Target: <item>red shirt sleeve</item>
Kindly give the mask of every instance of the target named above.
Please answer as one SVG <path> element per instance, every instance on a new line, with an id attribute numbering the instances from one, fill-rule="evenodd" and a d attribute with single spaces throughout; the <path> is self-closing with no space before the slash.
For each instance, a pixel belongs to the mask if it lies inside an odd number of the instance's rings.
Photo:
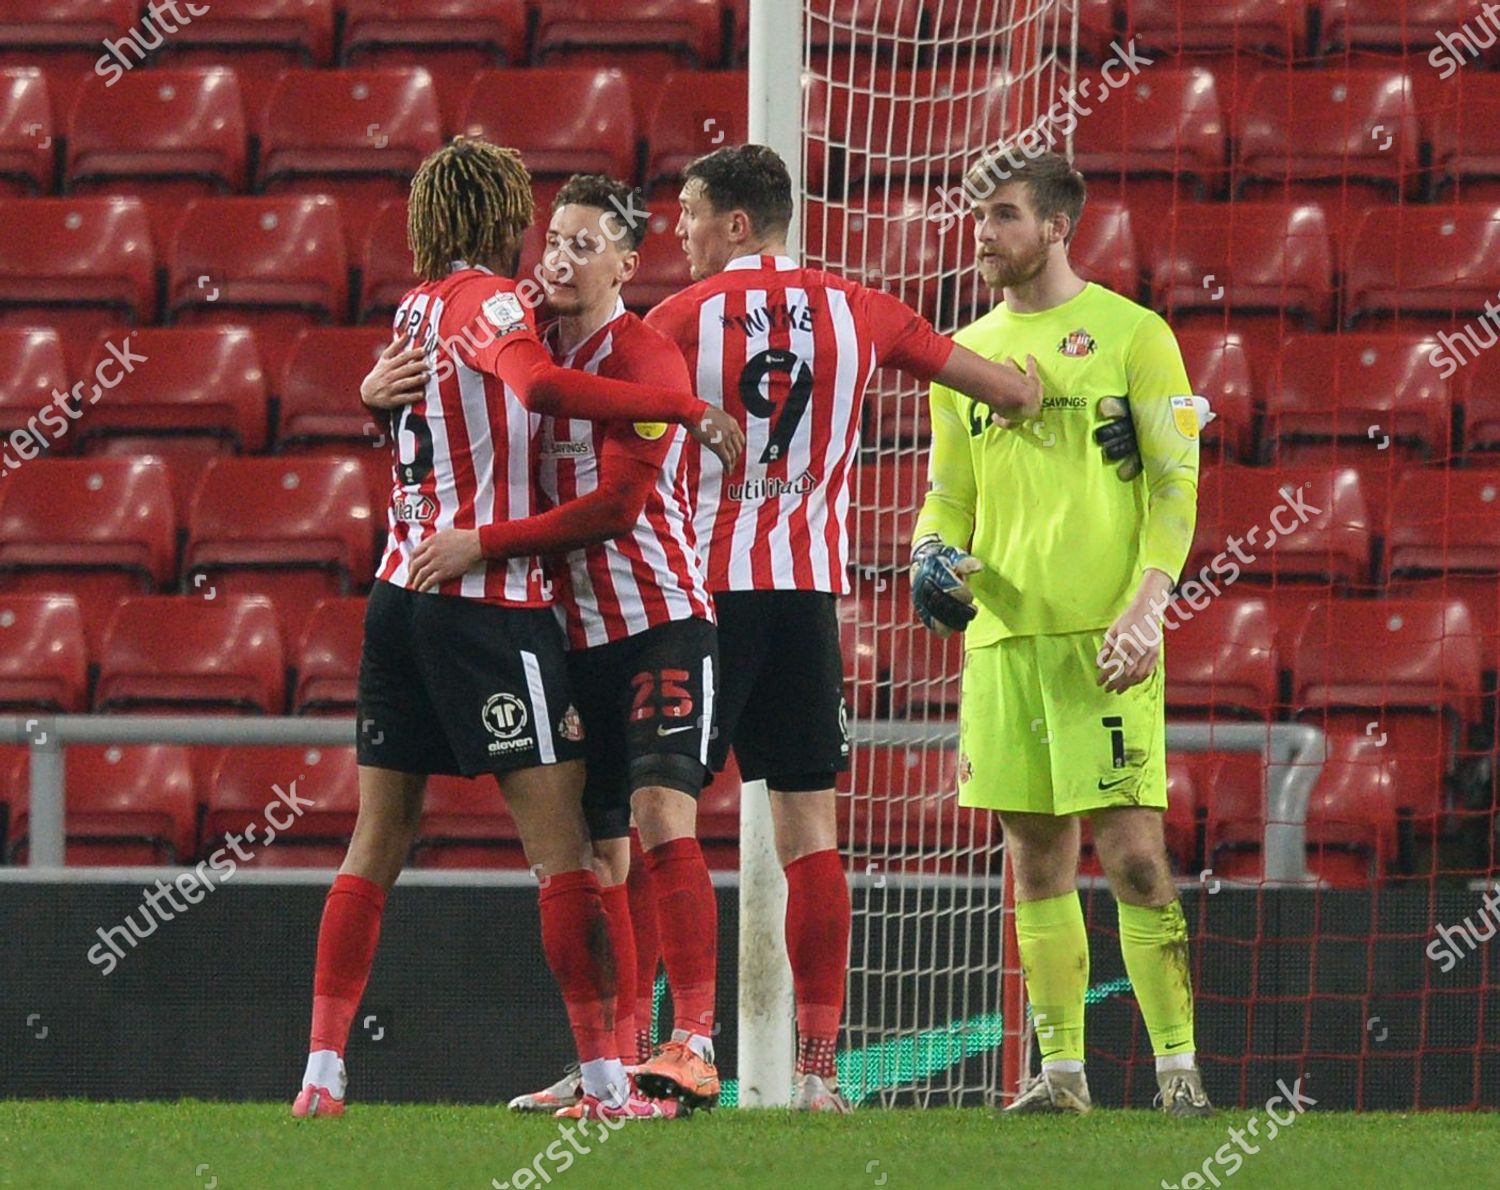
<path id="1" fill-rule="evenodd" d="M 480 548 L 487 558 L 497 559 L 535 554 L 560 554 L 606 541 L 629 531 L 640 517 L 659 474 L 673 431 L 663 423 L 644 425 L 612 421 L 605 432 L 600 451 L 598 484 L 593 491 L 539 514 L 516 521 L 497 523 L 479 527 Z"/>
<path id="2" fill-rule="evenodd" d="M 955 345 L 951 339 L 936 332 L 928 320 L 890 294 L 866 288 L 863 292 L 866 326 L 874 342 L 878 363 L 882 366 L 895 367 L 919 380 L 930 381 L 947 363 Z"/>
<path id="3" fill-rule="evenodd" d="M 532 343 L 545 352 L 537 336 L 534 312 L 519 296 L 514 279 L 477 273 L 474 278 L 455 286 L 448 296 L 439 327 L 440 338 L 465 365 L 492 375 L 499 375 L 499 359 L 512 347 L 521 342 Z"/>

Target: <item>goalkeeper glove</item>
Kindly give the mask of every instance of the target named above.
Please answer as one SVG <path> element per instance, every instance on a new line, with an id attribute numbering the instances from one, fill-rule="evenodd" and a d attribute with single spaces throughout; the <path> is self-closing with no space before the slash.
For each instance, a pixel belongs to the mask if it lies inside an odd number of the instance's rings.
<path id="1" fill-rule="evenodd" d="M 977 614 L 973 593 L 965 579 L 983 568 L 978 559 L 954 547 L 946 546 L 936 534 L 929 535 L 914 543 L 911 564 L 913 606 L 924 625 L 941 637 L 964 630 Z"/>
<path id="2" fill-rule="evenodd" d="M 1122 481 L 1131 481 L 1142 472 L 1142 462 L 1128 398 L 1120 397 L 1105 397 L 1098 403 L 1098 414 L 1108 420 L 1094 431 L 1094 439 L 1102 449 L 1107 462 L 1118 462 L 1117 474 Z M 1200 433 L 1216 417 L 1205 398 L 1194 395 L 1193 400 Z"/>

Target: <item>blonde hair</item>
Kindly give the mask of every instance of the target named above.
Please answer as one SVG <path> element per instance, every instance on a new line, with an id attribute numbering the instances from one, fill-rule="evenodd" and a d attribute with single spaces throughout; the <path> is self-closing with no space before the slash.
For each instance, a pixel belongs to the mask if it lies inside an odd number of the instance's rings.
<path id="1" fill-rule="evenodd" d="M 454 260 L 485 261 L 515 250 L 534 216 L 531 180 L 518 151 L 478 139 L 459 136 L 424 159 L 413 179 L 409 198 L 408 239 L 417 276 L 427 282 L 445 276 Z"/>

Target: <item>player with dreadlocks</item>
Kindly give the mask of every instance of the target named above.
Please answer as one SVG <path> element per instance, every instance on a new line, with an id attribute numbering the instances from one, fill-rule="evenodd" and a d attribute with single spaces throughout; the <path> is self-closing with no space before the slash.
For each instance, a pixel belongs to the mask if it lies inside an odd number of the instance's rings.
<path id="1" fill-rule="evenodd" d="M 418 343 L 429 366 L 422 390 L 392 414 L 394 471 L 387 546 L 367 608 L 357 701 L 360 808 L 353 838 L 325 905 L 318 942 L 309 1058 L 294 1116 L 342 1115 L 346 1080 L 343 1050 L 372 966 L 385 900 L 414 841 L 427 774 L 503 775 L 505 797 L 533 871 L 539 875 L 542 950 L 561 989 L 576 1043 L 585 1091 L 601 1116 L 636 1114 L 639 1107 L 614 1046 L 615 970 L 583 809 L 583 737 L 538 544 L 505 538 L 509 525 L 536 512 L 535 478 L 542 414 L 603 420 L 684 422 L 710 448 L 736 458 L 743 441 L 732 424 L 677 388 L 614 381 L 554 365 L 512 275 L 532 212 L 530 177 L 516 152 L 460 136 L 425 160 L 412 182 L 408 231 L 420 283 L 404 297 L 395 316 L 398 338 Z M 413 556 L 422 542 L 444 528 L 471 529 L 494 548 L 464 572 L 431 587 L 413 578 Z"/>

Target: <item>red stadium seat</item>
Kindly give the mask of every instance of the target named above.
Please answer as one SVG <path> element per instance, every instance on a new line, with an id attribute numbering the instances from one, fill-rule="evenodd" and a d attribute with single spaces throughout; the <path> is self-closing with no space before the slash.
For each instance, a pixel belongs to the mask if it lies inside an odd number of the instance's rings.
<path id="1" fill-rule="evenodd" d="M 627 180 L 635 176 L 635 129 L 627 77 L 617 69 L 551 67 L 522 70 L 495 70 L 476 76 L 465 98 L 459 127 L 468 135 L 483 137 L 520 150 L 533 177 L 563 177 L 576 172 L 604 173 Z"/>
<path id="2" fill-rule="evenodd" d="M 337 202 L 328 196 L 270 196 L 199 199 L 189 203 L 178 224 L 167 262 L 168 320 L 180 322 L 240 322 L 254 324 L 264 363 L 270 375 L 278 375 L 288 344 L 303 325 L 344 321 L 349 302 L 345 247 Z"/>
<path id="3" fill-rule="evenodd" d="M 1362 69 L 1327 69 L 1305 72 L 1271 68 L 1256 75 L 1238 102 L 1236 147 L 1236 177 L 1240 196 L 1271 198 L 1316 197 L 1332 207 L 1390 201 L 1408 191 L 1418 176 L 1420 137 L 1411 79 L 1399 69 Z"/>
<path id="4" fill-rule="evenodd" d="M 1356 584 L 1369 580 L 1372 527 L 1358 472 L 1351 468 L 1290 467 L 1274 469 L 1227 465 L 1209 470 L 1201 479 L 1197 530 L 1184 575 L 1198 575 L 1202 568 L 1209 567 L 1209 577 L 1226 585 L 1242 574 L 1256 581 L 1333 584 Z M 1239 554 L 1232 550 L 1231 541 L 1239 543 Z"/>
<path id="5" fill-rule="evenodd" d="M 357 681 L 362 648 L 366 600 L 361 597 L 321 599 L 308 615 L 295 658 L 297 677 L 292 710 L 294 714 L 349 714 L 354 712 Z"/>
<path id="6" fill-rule="evenodd" d="M 0 595 L 0 706 L 12 709 L 32 709 L 76 713 L 86 709 L 87 663 L 83 625 L 77 601 L 72 595 L 4 595 Z"/>
<path id="7" fill-rule="evenodd" d="M 1422 50 L 1440 45 L 1439 35 L 1453 35 L 1478 16 L 1476 6 L 1463 0 L 1320 0 L 1322 16 L 1321 50 L 1325 53 L 1348 49 L 1387 51 Z M 1440 69 L 1441 63 L 1433 63 L 1433 69 Z"/>
<path id="8" fill-rule="evenodd" d="M 913 525 L 927 490 L 927 461 L 924 455 L 913 453 L 854 466 L 851 478 L 852 492 L 851 506 L 853 542 L 852 561 L 857 565 L 883 571 L 904 569 L 908 563 Z"/>
<path id="9" fill-rule="evenodd" d="M 839 151 L 847 180 L 913 178 L 924 210 L 929 203 L 924 193 L 929 182 L 949 178 L 955 185 L 978 156 L 977 148 L 997 141 L 1004 112 L 1016 106 L 1013 81 L 1000 70 L 978 70 L 963 67 L 935 72 L 931 70 L 880 71 L 851 85 L 835 72 L 832 84 L 816 78 L 807 85 L 808 136 Z M 967 199 L 960 199 L 962 209 L 967 210 Z"/>
<path id="10" fill-rule="evenodd" d="M 887 643 L 890 653 L 890 696 L 891 714 L 896 717 L 955 717 L 959 708 L 964 651 L 962 635 L 956 633 L 941 639 L 913 618 L 896 624 Z"/>
<path id="11" fill-rule="evenodd" d="M 134 71 L 110 84 L 95 76 L 80 87 L 67 123 L 67 150 L 64 182 L 71 193 L 131 193 L 158 200 L 152 210 L 161 212 L 152 228 L 157 243 L 165 246 L 176 207 L 191 197 L 242 190 L 246 182 L 246 128 L 238 80 L 232 69 L 216 68 Z"/>
<path id="12" fill-rule="evenodd" d="M 142 746 L 74 746 L 67 748 L 65 764 L 65 817 L 66 863 L 70 865 L 135 865 L 186 864 L 195 855 L 197 799 L 187 747 L 165 745 Z M 26 862 L 29 838 L 29 814 L 22 809 L 12 822 L 9 845 L 12 862 Z"/>
<path id="13" fill-rule="evenodd" d="M 1437 113 L 1432 138 L 1432 162 L 1436 186 L 1441 197 L 1452 196 L 1469 202 L 1500 199 L 1500 74 L 1466 72 L 1454 85 L 1453 100 Z"/>
<path id="14" fill-rule="evenodd" d="M 654 64 L 665 56 L 690 66 L 715 66 L 720 62 L 721 12 L 718 0 L 640 0 L 624 9 L 610 0 L 537 0 L 538 19 L 533 54 L 535 62 L 552 64 L 577 59 L 581 52 L 592 63 L 597 60 L 621 61 L 644 52 L 649 55 L 643 64 Z"/>
<path id="15" fill-rule="evenodd" d="M 371 220 L 361 252 L 361 283 L 357 322 L 379 322 L 389 327 L 402 298 L 417 283 L 412 252 L 407 240 L 408 206 L 405 199 L 394 199 L 383 204 Z M 539 209 L 536 218 L 544 222 L 547 216 Z"/>
<path id="16" fill-rule="evenodd" d="M 307 867 L 337 867 L 352 835 L 359 805 L 358 775 L 354 747 L 246 746 L 224 748 L 209 782 L 200 856 L 208 859 L 231 833 L 241 838 L 240 848 L 252 854 L 248 866 Z M 315 803 L 310 807 L 300 804 L 306 799 Z"/>
<path id="17" fill-rule="evenodd" d="M 1500 475 L 1493 471 L 1412 471 L 1403 476 L 1391 503 L 1385 550 L 1391 591 L 1405 595 L 1463 598 L 1476 628 L 1486 640 L 1483 662 L 1486 669 L 1500 668 Z"/>
<path id="18" fill-rule="evenodd" d="M 312 327 L 302 330 L 291 347 L 279 385 L 280 409 L 277 445 L 279 450 L 300 449 L 311 445 L 353 447 L 352 455 L 382 435 L 380 423 L 359 401 L 359 385 L 391 338 L 389 329 L 381 327 Z"/>
<path id="19" fill-rule="evenodd" d="M 11 433 L 31 424 L 28 435 L 37 436 L 37 431 L 51 435 L 49 448 L 53 453 L 71 450 L 72 436 L 58 429 L 59 421 L 71 425 L 64 412 L 49 414 L 45 425 L 39 417 L 41 409 L 54 405 L 54 394 L 68 394 L 72 382 L 68 363 L 60 338 L 53 329 L 45 327 L 0 327 L 0 434 L 9 442 Z"/>
<path id="20" fill-rule="evenodd" d="M 866 445 L 877 442 L 883 446 L 920 444 L 924 445 L 931 440 L 930 410 L 926 390 L 902 378 L 896 379 L 878 372 L 866 396 L 862 429 L 863 439 Z"/>
<path id="21" fill-rule="evenodd" d="M 336 197 L 352 251 L 363 244 L 365 230 L 381 203 L 406 195 L 410 178 L 423 159 L 443 143 L 442 121 L 431 77 L 424 68 L 286 72 L 275 84 L 259 123 L 260 151 L 257 179 L 259 188 L 266 193 L 318 191 Z M 307 119 L 310 112 L 319 113 L 316 121 Z"/>
<path id="22" fill-rule="evenodd" d="M 1325 726 L 1374 735 L 1373 722 L 1402 764 L 1401 804 L 1412 808 L 1431 834 L 1434 817 L 1444 808 L 1443 775 L 1451 766 L 1462 725 L 1478 720 L 1481 697 L 1480 639 L 1465 604 L 1457 600 L 1386 599 L 1329 601 L 1309 608 L 1292 651 L 1292 699 L 1300 718 Z"/>
<path id="23" fill-rule="evenodd" d="M 1248 313 L 1285 313 L 1327 324 L 1332 314 L 1332 257 L 1327 224 L 1322 209 L 1315 205 L 1240 202 L 1177 207 L 1175 219 L 1161 221 L 1150 254 L 1151 283 L 1155 304 L 1178 316 L 1197 314 L 1223 319 L 1226 308 L 1238 319 Z"/>
<path id="24" fill-rule="evenodd" d="M 205 587 L 220 593 L 269 596 L 280 611 L 284 640 L 297 642 L 308 613 L 319 598 L 348 594 L 371 581 L 373 566 L 373 520 L 364 473 L 356 460 L 310 456 L 216 459 L 203 475 L 192 501 L 183 564 L 184 588 L 200 593 Z"/>
<path id="25" fill-rule="evenodd" d="M 1228 597 L 1211 600 L 1197 611 L 1180 591 L 1168 615 L 1175 627 L 1165 634 L 1168 709 L 1173 715 L 1210 713 L 1217 718 L 1243 716 L 1266 719 L 1274 713 L 1278 697 L 1278 673 L 1272 622 L 1266 601 L 1258 596 Z M 1193 590 L 1194 602 L 1203 599 L 1203 592 Z"/>
<path id="26" fill-rule="evenodd" d="M 129 448 L 145 453 L 167 448 L 164 437 L 204 455 L 234 450 L 259 451 L 267 446 L 267 386 L 255 334 L 243 326 L 202 326 L 178 328 L 142 328 L 128 333 L 129 353 L 145 357 L 88 411 L 79 435 L 85 445 L 101 438 L 128 439 Z M 85 374 L 110 376 L 109 362 L 128 346 L 107 333 L 97 343 Z"/>
<path id="27" fill-rule="evenodd" d="M 1254 397 L 1257 391 L 1245 342 L 1237 332 L 1201 327 L 1185 327 L 1175 333 L 1194 392 L 1208 398 L 1216 417 L 1202 434 L 1202 453 L 1205 461 L 1253 461 L 1256 446 Z"/>
<path id="28" fill-rule="evenodd" d="M 121 319 L 136 323 L 154 321 L 156 313 L 155 263 L 147 213 L 139 199 L 128 197 L 13 198 L 0 200 L 0 322 L 7 324 L 63 323 L 97 329 Z"/>
<path id="29" fill-rule="evenodd" d="M 909 747 L 898 745 L 856 747 L 850 772 L 839 774 L 838 787 L 849 801 L 839 800 L 840 844 L 870 855 L 862 863 L 867 874 L 878 878 L 881 873 L 939 869 L 951 871 L 968 863 L 973 849 L 983 853 L 976 866 L 981 874 L 989 869 L 990 815 L 959 807 L 957 800 L 959 758 L 952 747 Z"/>
<path id="30" fill-rule="evenodd" d="M 0 70 L 0 195 L 35 195 L 51 191 L 57 141 L 47 77 L 36 67 L 7 67 Z"/>
<path id="31" fill-rule="evenodd" d="M 1500 450 L 1500 352 L 1490 350 L 1474 356 L 1469 346 L 1460 346 L 1462 338 L 1439 330 L 1438 337 L 1443 349 L 1433 355 L 1433 364 L 1444 377 L 1453 380 L 1455 399 L 1462 407 L 1464 449 L 1476 465 L 1491 465 L 1495 456 L 1482 453 Z"/>
<path id="32" fill-rule="evenodd" d="M 524 62 L 527 26 L 527 7 L 524 0 L 345 0 L 340 62 L 349 66 L 422 66 L 430 71 L 442 110 L 451 125 L 470 79 L 478 71 Z"/>
<path id="33" fill-rule="evenodd" d="M 1396 859 L 1398 791 L 1401 787 L 1398 757 L 1367 735 L 1336 732 L 1328 736 L 1327 757 L 1308 801 L 1306 824 L 1307 866 L 1314 875 L 1335 887 L 1358 888 L 1381 879 Z"/>
<path id="34" fill-rule="evenodd" d="M 809 202 L 804 209 L 804 243 L 810 263 L 886 291 L 932 318 L 940 315 L 944 280 L 958 274 L 962 252 L 972 251 L 967 229 L 951 229 L 945 238 L 921 199 L 887 206 L 844 208 Z"/>
<path id="35" fill-rule="evenodd" d="M 1122 197 L 1118 183 L 1128 179 L 1133 202 L 1143 207 L 1142 180 L 1155 178 L 1167 182 L 1160 196 L 1169 200 L 1172 189 L 1189 182 L 1200 199 L 1218 191 L 1224 168 L 1228 131 L 1213 74 L 1199 67 L 1180 69 L 1162 66 L 1132 80 L 1086 117 L 1078 120 L 1073 153 L 1074 166 L 1090 177 L 1090 213 L 1096 195 Z"/>
<path id="36" fill-rule="evenodd" d="M 48 73 L 54 111 L 60 118 L 68 112 L 75 87 L 104 63 L 106 73 L 113 75 L 141 62 L 153 47 L 161 44 L 161 36 L 136 25 L 141 6 L 136 0 L 0 0 L 0 64 L 9 66 L 44 67 Z"/>
<path id="37" fill-rule="evenodd" d="M 1263 875 L 1262 856 L 1267 810 L 1266 771 L 1261 755 L 1251 752 L 1192 753 L 1186 758 L 1193 777 L 1199 804 L 1204 807 L 1205 853 L 1204 885 L 1212 890 L 1218 886 L 1210 880 L 1259 881 Z"/>
<path id="38" fill-rule="evenodd" d="M 256 112 L 278 75 L 288 68 L 329 65 L 333 55 L 335 8 L 333 0 L 236 0 L 232 2 L 199 6 L 209 9 L 166 39 L 155 60 L 164 65 L 224 64 L 234 66 L 245 92 L 248 112 Z"/>
<path id="39" fill-rule="evenodd" d="M 120 596 L 166 589 L 175 579 L 176 530 L 167 471 L 160 463 L 121 459 L 40 460 L 18 470 L 0 490 L 0 583 L 8 593 L 70 594 L 78 598 L 92 654 L 97 654 L 105 626 Z"/>
<path id="40" fill-rule="evenodd" d="M 1096 198 L 1091 194 L 1069 248 L 1069 262 L 1080 276 L 1133 298 L 1140 293 L 1140 264 L 1136 246 L 1131 210 L 1122 202 L 1108 198 Z M 973 258 L 974 248 L 972 237 L 966 235 L 963 240 L 966 266 Z"/>
<path id="41" fill-rule="evenodd" d="M 524 868 L 528 867 L 517 830 L 493 777 L 466 778 L 434 775 L 427 783 L 423 812 L 412 854 L 413 866 L 444 868 Z"/>
<path id="42" fill-rule="evenodd" d="M 1265 50 L 1288 58 L 1303 53 L 1306 47 L 1306 13 L 1302 0 L 1235 0 L 1207 5 L 1185 4 L 1180 0 L 1126 0 L 1123 6 L 1127 33 L 1140 40 L 1142 52 L 1151 49 L 1168 52 L 1230 50 Z"/>
<path id="43" fill-rule="evenodd" d="M 1054 49 L 1060 42 L 1065 52 L 1075 44 L 1080 55 L 1097 64 L 1109 57 L 1108 44 L 1114 37 L 1114 0 L 1062 0 L 1058 10 L 1032 8 L 1015 11 L 1025 33 L 1017 33 L 1035 40 L 1039 33 L 1044 49 Z M 997 9 L 992 0 L 947 0 L 940 4 L 926 6 L 938 52 L 982 59 L 995 52 Z M 866 6 L 860 16 L 868 23 L 868 10 L 873 7 L 875 17 L 882 27 L 894 26 L 910 37 L 916 29 L 901 29 L 901 18 L 910 21 L 909 11 L 915 5 L 898 6 L 899 17 L 891 12 L 891 5 Z M 847 0 L 835 0 L 832 12 L 836 22 L 841 8 L 859 9 Z M 1079 20 L 1075 39 L 1071 27 L 1075 9 Z M 1054 12 L 1060 14 L 1054 29 Z"/>
<path id="44" fill-rule="evenodd" d="M 634 277 L 623 289 L 623 299 L 632 311 L 643 312 L 692 283 L 686 256 L 675 233 L 675 229 L 680 210 L 676 203 L 651 203 L 647 235 L 640 248 L 640 263 Z"/>
<path id="45" fill-rule="evenodd" d="M 645 174 L 647 187 L 659 190 L 662 197 L 675 197 L 680 186 L 682 170 L 690 161 L 720 146 L 744 143 L 748 138 L 748 75 L 744 72 L 675 72 L 666 79 L 648 123 L 649 146 Z"/>
<path id="46" fill-rule="evenodd" d="M 29 748 L 24 746 L 4 745 L 0 747 L 0 862 L 4 862 L 9 853 L 10 828 L 16 817 L 29 806 Z"/>
<path id="47" fill-rule="evenodd" d="M 1286 340 L 1272 384 L 1268 388 L 1266 437 L 1279 460 L 1306 462 L 1330 461 L 1336 447 L 1341 462 L 1351 462 L 1362 454 L 1373 460 L 1386 450 L 1398 458 L 1446 459 L 1449 449 L 1452 403 L 1448 385 L 1428 361 L 1436 341 L 1415 334 L 1294 335 Z"/>
<path id="48" fill-rule="evenodd" d="M 206 595 L 202 597 L 135 596 L 120 601 L 106 629 L 94 702 L 96 711 L 135 713 L 201 711 L 281 714 L 284 707 L 284 649 L 274 606 L 263 596 Z"/>
<path id="49" fill-rule="evenodd" d="M 1500 289 L 1500 204 L 1463 204 L 1434 207 L 1406 206 L 1371 210 L 1357 223 L 1347 255 L 1345 317 L 1347 323 L 1373 316 L 1420 317 L 1448 322 L 1477 317 Z"/>

